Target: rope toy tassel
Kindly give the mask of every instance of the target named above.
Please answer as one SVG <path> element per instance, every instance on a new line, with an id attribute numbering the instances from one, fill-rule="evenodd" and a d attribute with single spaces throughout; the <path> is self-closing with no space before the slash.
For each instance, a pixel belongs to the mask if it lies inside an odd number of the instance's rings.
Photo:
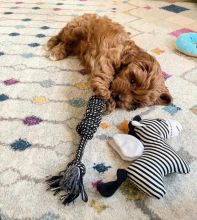
<path id="1" fill-rule="evenodd" d="M 62 191 L 64 192 L 60 197 L 60 199 L 64 205 L 68 205 L 76 199 L 80 194 L 83 201 L 86 202 L 88 201 L 88 197 L 85 191 L 83 183 L 83 176 L 85 175 L 86 171 L 85 165 L 81 161 L 83 154 L 87 141 L 93 138 L 93 136 L 100 124 L 105 105 L 105 101 L 93 95 L 89 100 L 86 112 L 82 121 L 78 124 L 76 129 L 78 133 L 81 138 L 76 154 L 75 159 L 68 164 L 66 170 L 62 171 L 56 176 L 51 176 L 46 179 L 48 186 L 48 190 L 54 191 L 54 196 Z"/>
<path id="2" fill-rule="evenodd" d="M 59 176 L 53 176 L 49 177 L 46 181 L 47 182 L 49 187 L 48 190 L 54 191 L 54 195 L 58 194 L 60 191 L 64 191 L 67 193 L 60 196 L 60 199 L 64 205 L 66 205 L 72 202 L 81 194 L 82 200 L 85 202 L 89 201 L 83 185 L 83 177 L 85 174 L 85 165 L 80 162 L 76 163 L 68 166 L 66 170 L 61 172 L 60 172 Z"/>

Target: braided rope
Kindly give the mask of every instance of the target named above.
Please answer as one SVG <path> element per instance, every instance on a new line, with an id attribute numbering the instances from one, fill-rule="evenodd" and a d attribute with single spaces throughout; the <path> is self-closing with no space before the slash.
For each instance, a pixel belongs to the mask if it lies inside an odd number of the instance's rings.
<path id="1" fill-rule="evenodd" d="M 66 170 L 59 173 L 59 176 L 50 177 L 46 180 L 49 186 L 49 189 L 56 194 L 63 190 L 67 193 L 63 195 L 60 198 L 65 205 L 66 205 L 73 201 L 81 194 L 82 200 L 87 202 L 88 198 L 84 188 L 83 181 L 83 177 L 86 171 L 85 165 L 81 161 L 87 141 L 93 138 L 93 136 L 100 124 L 105 105 L 105 101 L 95 96 L 92 96 L 89 101 L 87 107 L 85 115 L 81 122 L 77 125 L 76 130 L 80 137 L 81 137 L 80 142 L 78 148 L 76 152 L 75 159 L 68 164 Z"/>

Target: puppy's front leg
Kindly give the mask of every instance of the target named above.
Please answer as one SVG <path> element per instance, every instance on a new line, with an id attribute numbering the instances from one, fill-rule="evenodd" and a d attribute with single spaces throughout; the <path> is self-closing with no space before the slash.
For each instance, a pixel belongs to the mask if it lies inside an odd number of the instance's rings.
<path id="1" fill-rule="evenodd" d="M 101 98 L 105 100 L 109 100 L 111 96 L 110 88 L 110 84 L 113 79 L 114 75 L 114 69 L 111 61 L 108 57 L 104 56 L 100 56 L 98 57 L 97 57 L 94 63 L 94 67 L 92 68 L 91 77 L 91 85 L 95 94 L 96 95 Z"/>

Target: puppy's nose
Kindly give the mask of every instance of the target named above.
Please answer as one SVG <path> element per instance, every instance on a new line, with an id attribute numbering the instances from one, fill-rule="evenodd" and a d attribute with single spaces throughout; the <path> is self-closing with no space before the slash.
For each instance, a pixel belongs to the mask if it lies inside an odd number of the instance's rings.
<path id="1" fill-rule="evenodd" d="M 128 111 L 133 111 L 140 107 L 140 103 L 136 102 L 134 102 L 130 107 L 129 109 L 128 107 Z"/>
<path id="2" fill-rule="evenodd" d="M 114 96 L 115 101 L 121 101 L 122 97 L 120 94 L 118 94 Z"/>

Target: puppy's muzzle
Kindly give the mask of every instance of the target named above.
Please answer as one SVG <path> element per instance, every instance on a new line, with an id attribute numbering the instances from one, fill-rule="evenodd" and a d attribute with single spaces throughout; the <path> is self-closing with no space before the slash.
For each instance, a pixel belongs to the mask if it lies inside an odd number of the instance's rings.
<path id="1" fill-rule="evenodd" d="M 133 111 L 139 108 L 140 108 L 140 103 L 136 102 L 135 102 L 126 110 L 131 111 Z"/>
<path id="2" fill-rule="evenodd" d="M 115 96 L 114 94 L 114 99 L 117 103 L 118 102 L 122 100 L 122 96 L 120 94 L 116 94 Z"/>

